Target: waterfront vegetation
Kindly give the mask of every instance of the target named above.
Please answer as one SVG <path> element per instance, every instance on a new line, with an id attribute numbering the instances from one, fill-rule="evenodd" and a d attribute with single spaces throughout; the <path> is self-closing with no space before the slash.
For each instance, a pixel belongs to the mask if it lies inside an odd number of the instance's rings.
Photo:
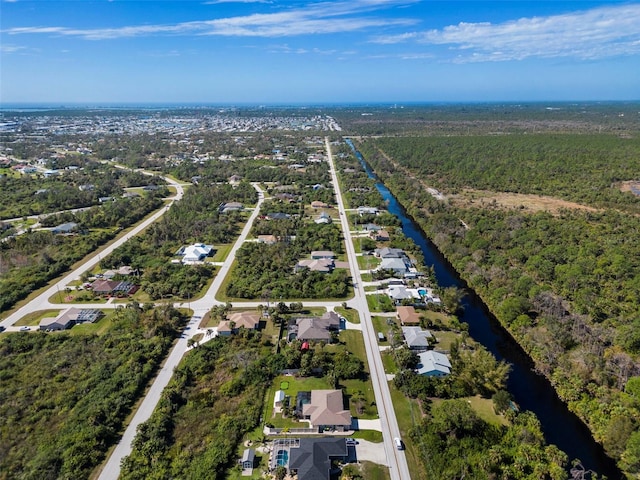
<path id="1" fill-rule="evenodd" d="M 562 399 L 582 418 L 608 453 L 631 475 L 640 471 L 640 400 L 633 386 L 640 374 L 637 308 L 640 299 L 638 234 L 640 199 L 624 188 L 625 182 L 635 180 L 640 164 L 640 145 L 637 135 L 570 134 L 512 135 L 506 137 L 484 136 L 385 138 L 367 141 L 358 146 L 368 161 L 436 245 L 536 362 L 536 369 L 550 379 Z M 426 188 L 435 188 L 447 196 L 447 201 L 437 200 Z M 553 208 L 553 199 L 558 199 L 559 208 Z M 504 200 L 510 194 L 511 203 Z"/>
<path id="2" fill-rule="evenodd" d="M 185 320 L 181 313 L 168 306 L 143 310 L 133 306 L 117 309 L 109 318 L 108 328 L 99 334 L 73 331 L 48 334 L 38 332 L 6 334 L 0 337 L 0 367 L 2 386 L 0 390 L 0 416 L 2 423 L 0 430 L 0 478 L 50 479 L 61 478 L 89 478 L 91 473 L 103 460 L 107 451 L 119 438 L 126 418 L 164 358 Z"/>

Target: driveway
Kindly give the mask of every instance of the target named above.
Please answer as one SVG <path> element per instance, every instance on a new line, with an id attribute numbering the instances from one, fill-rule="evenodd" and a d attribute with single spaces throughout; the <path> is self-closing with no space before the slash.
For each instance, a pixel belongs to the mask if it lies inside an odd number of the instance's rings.
<path id="1" fill-rule="evenodd" d="M 380 419 L 373 419 L 369 420 L 365 419 L 352 419 L 352 427 L 355 430 L 374 430 L 382 432 L 382 429 Z"/>
<path id="2" fill-rule="evenodd" d="M 387 457 L 383 443 L 375 443 L 360 439 L 357 439 L 358 443 L 355 448 L 356 461 L 360 462 L 365 461 L 369 461 L 381 465 L 388 466 Z"/>

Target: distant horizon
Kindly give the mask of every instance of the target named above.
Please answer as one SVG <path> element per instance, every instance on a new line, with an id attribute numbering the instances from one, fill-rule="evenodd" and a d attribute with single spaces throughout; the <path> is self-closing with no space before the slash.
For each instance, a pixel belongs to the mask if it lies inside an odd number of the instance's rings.
<path id="1" fill-rule="evenodd" d="M 397 101 L 343 102 L 308 103 L 302 102 L 282 103 L 278 102 L 270 103 L 239 103 L 230 102 L 226 103 L 206 102 L 68 102 L 12 102 L 0 103 L 0 111 L 25 110 L 53 110 L 60 109 L 64 110 L 91 109 L 165 109 L 176 108 L 213 109 L 218 108 L 222 109 L 245 108 L 257 109 L 266 108 L 297 108 L 301 109 L 314 108 L 328 108 L 351 107 L 357 108 L 376 107 L 384 107 L 401 109 L 405 107 L 438 106 L 480 106 L 484 105 L 527 106 L 562 105 L 571 106 L 621 104 L 640 104 L 640 98 L 625 100 L 544 100 L 464 101 L 423 101 L 403 102 Z"/>
<path id="2" fill-rule="evenodd" d="M 640 0 L 491 0 L 95 0 L 90 2 L 71 0 L 0 0 L 0 104 L 118 105 L 179 104 L 238 105 L 319 105 L 401 103 L 502 103 L 610 101 L 632 101 L 640 97 Z"/>

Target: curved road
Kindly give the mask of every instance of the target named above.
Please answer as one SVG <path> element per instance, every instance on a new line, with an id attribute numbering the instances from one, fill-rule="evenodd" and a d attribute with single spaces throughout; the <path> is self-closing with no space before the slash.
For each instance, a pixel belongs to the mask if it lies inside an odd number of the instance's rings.
<path id="1" fill-rule="evenodd" d="M 138 234 L 162 216 L 175 201 L 179 201 L 184 196 L 184 190 L 181 184 L 169 178 L 164 178 L 167 182 L 176 188 L 176 195 L 170 198 L 170 203 L 156 212 L 134 228 L 122 236 L 112 243 L 101 252 L 100 256 L 91 258 L 53 284 L 46 290 L 35 298 L 0 322 L 0 325 L 7 327 L 7 331 L 17 330 L 17 327 L 12 327 L 12 325 L 27 314 L 37 311 L 52 308 L 67 308 L 69 307 L 50 303 L 49 300 L 53 295 L 65 289 L 69 283 L 77 279 L 86 271 L 90 270 L 100 261 L 100 257 L 106 257 L 115 249 L 122 245 L 131 238 Z M 109 308 L 109 305 L 101 304 L 94 308 Z"/>

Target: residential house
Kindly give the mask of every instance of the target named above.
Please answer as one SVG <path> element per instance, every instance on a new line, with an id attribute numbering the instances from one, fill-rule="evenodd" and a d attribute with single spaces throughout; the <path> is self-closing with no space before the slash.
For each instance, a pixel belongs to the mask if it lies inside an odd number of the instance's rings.
<path id="1" fill-rule="evenodd" d="M 54 227 L 51 230 L 52 233 L 57 234 L 68 234 L 78 230 L 78 224 L 74 222 L 67 222 Z"/>
<path id="2" fill-rule="evenodd" d="M 400 285 L 395 285 L 389 287 L 387 291 L 389 296 L 396 304 L 400 304 L 404 300 L 412 300 L 416 298 L 412 292 L 404 286 Z"/>
<path id="3" fill-rule="evenodd" d="M 338 431 L 342 432 L 350 429 L 352 421 L 350 411 L 345 409 L 342 390 L 311 390 L 310 402 L 302 406 L 302 418 L 309 420 L 310 427 L 317 427 L 320 433 L 326 430 Z"/>
<path id="4" fill-rule="evenodd" d="M 293 475 L 297 474 L 297 478 L 305 480 L 329 480 L 332 478 L 337 478 L 337 469 L 332 468 L 334 461 L 341 461 L 346 462 L 348 458 L 348 449 L 345 438 L 328 438 L 301 438 L 297 446 L 289 450 L 289 458 L 288 465 L 289 473 Z"/>
<path id="5" fill-rule="evenodd" d="M 429 339 L 433 338 L 433 336 L 428 330 L 423 330 L 418 326 L 404 326 L 402 330 L 405 341 L 409 349 L 420 352 L 428 350 L 430 346 Z"/>
<path id="6" fill-rule="evenodd" d="M 407 257 L 406 253 L 401 249 L 397 248 L 383 247 L 384 248 L 379 248 L 374 251 L 375 256 L 383 259 L 386 258 L 403 258 Z"/>
<path id="7" fill-rule="evenodd" d="M 385 230 L 381 230 L 377 231 L 370 231 L 369 236 L 372 240 L 377 241 L 389 241 L 390 237 L 389 233 Z"/>
<path id="8" fill-rule="evenodd" d="M 409 272 L 410 267 L 407 264 L 409 259 L 399 258 L 383 258 L 377 270 L 389 270 L 393 271 L 395 275 L 402 276 Z"/>
<path id="9" fill-rule="evenodd" d="M 230 314 L 227 319 L 220 322 L 217 328 L 218 334 L 225 336 L 229 336 L 233 333 L 237 333 L 239 328 L 243 328 L 251 330 L 258 330 L 261 317 L 260 313 L 253 311 L 243 311 L 241 312 L 235 312 Z"/>
<path id="10" fill-rule="evenodd" d="M 430 350 L 419 354 L 419 363 L 416 372 L 421 375 L 442 377 L 450 374 L 452 366 L 447 356 L 442 353 Z"/>
<path id="11" fill-rule="evenodd" d="M 286 213 L 279 212 L 275 212 L 273 213 L 268 213 L 265 217 L 266 220 L 283 220 L 291 218 L 291 215 Z"/>
<path id="12" fill-rule="evenodd" d="M 396 309 L 397 317 L 400 321 L 402 325 L 420 325 L 420 317 L 415 310 L 414 306 L 398 306 Z"/>
<path id="13" fill-rule="evenodd" d="M 358 214 L 361 216 L 367 214 L 379 215 L 379 209 L 375 207 L 363 206 L 359 206 L 357 209 Z"/>
<path id="14" fill-rule="evenodd" d="M 310 259 L 305 259 L 298 262 L 294 268 L 294 272 L 297 273 L 301 271 L 306 269 L 317 272 L 322 273 L 330 273 L 334 270 L 335 266 L 335 261 L 332 259 L 320 259 L 316 260 Z"/>
<path id="15" fill-rule="evenodd" d="M 277 243 L 277 237 L 274 235 L 258 235 L 258 241 L 259 243 L 263 243 L 267 245 L 272 245 L 276 243 Z"/>
<path id="16" fill-rule="evenodd" d="M 242 211 L 244 208 L 243 204 L 239 202 L 228 202 L 223 204 L 219 207 L 219 211 L 222 213 L 226 213 L 234 211 Z"/>
<path id="17" fill-rule="evenodd" d="M 64 330 L 72 327 L 77 324 L 84 323 L 94 323 L 105 316 L 102 311 L 95 309 L 87 309 L 69 308 L 60 315 L 56 317 L 46 318 L 40 321 L 39 326 L 40 330 Z"/>
<path id="18" fill-rule="evenodd" d="M 100 295 L 131 295 L 137 291 L 138 287 L 130 282 L 113 280 L 97 280 L 90 284 L 94 293 Z"/>
<path id="19" fill-rule="evenodd" d="M 236 174 L 235 174 L 230 177 L 229 176 L 228 182 L 233 185 L 236 185 L 240 183 L 242 179 L 242 177 Z"/>
<path id="20" fill-rule="evenodd" d="M 208 245 L 201 243 L 197 243 L 181 248 L 177 253 L 177 255 L 182 256 L 182 260 L 181 260 L 183 264 L 192 264 L 202 262 L 208 257 L 215 251 L 214 247 L 212 245 Z"/>
<path id="21" fill-rule="evenodd" d="M 336 255 L 333 251 L 312 251 L 311 254 L 311 258 L 315 260 L 322 259 L 335 259 Z"/>
<path id="22" fill-rule="evenodd" d="M 315 209 L 324 208 L 329 208 L 329 206 L 327 203 L 320 201 L 316 200 L 311 202 L 311 207 Z"/>
<path id="23" fill-rule="evenodd" d="M 382 227 L 377 225 L 373 223 L 369 223 L 362 226 L 362 228 L 363 230 L 371 232 L 376 232 L 382 230 Z"/>
<path id="24" fill-rule="evenodd" d="M 330 215 L 327 213 L 323 211 L 320 215 L 315 221 L 316 224 L 327 224 L 332 223 L 332 219 Z"/>
<path id="25" fill-rule="evenodd" d="M 318 341 L 330 342 L 332 338 L 332 333 L 338 331 L 340 327 L 340 320 L 339 315 L 334 312 L 327 312 L 320 317 L 303 317 L 295 319 L 289 326 L 289 340 L 298 339 L 302 341 Z"/>

